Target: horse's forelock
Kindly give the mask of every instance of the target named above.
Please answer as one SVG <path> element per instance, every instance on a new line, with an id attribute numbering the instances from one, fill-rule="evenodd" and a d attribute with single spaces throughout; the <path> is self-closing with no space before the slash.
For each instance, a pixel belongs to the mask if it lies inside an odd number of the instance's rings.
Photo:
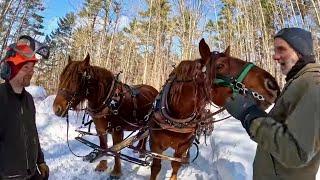
<path id="1" fill-rule="evenodd" d="M 79 77 L 80 62 L 76 62 L 74 61 L 70 63 L 65 67 L 65 68 L 61 74 L 60 79 L 60 84 L 61 88 L 65 88 L 75 90 L 78 85 Z"/>
<path id="2" fill-rule="evenodd" d="M 207 90 L 211 88 L 211 82 L 208 76 L 204 74 L 200 74 L 202 73 L 201 71 L 202 67 L 201 66 L 200 59 L 196 59 L 198 60 L 188 61 L 190 60 L 183 61 L 176 67 L 171 75 L 175 75 L 177 80 L 181 82 L 172 86 L 170 90 L 170 101 L 174 104 L 178 104 L 181 98 L 183 87 L 188 81 L 188 83 L 192 82 L 189 80 L 196 80 L 196 86 L 198 95 L 203 96 L 207 96 L 204 94 L 206 94 L 210 93 L 205 91 L 209 91 Z M 198 77 L 195 76 L 200 76 Z"/>

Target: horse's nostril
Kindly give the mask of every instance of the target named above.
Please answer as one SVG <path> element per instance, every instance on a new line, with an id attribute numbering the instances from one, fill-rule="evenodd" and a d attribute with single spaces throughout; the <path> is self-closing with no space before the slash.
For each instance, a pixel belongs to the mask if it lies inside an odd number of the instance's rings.
<path id="1" fill-rule="evenodd" d="M 61 109 L 63 109 L 59 106 L 58 105 L 57 111 L 60 115 L 61 113 Z"/>
<path id="2" fill-rule="evenodd" d="M 269 92 L 269 93 L 271 96 L 276 98 L 279 94 L 280 93 L 280 89 L 278 85 L 278 84 L 274 78 L 266 78 L 264 82 L 265 84 L 265 86 Z"/>
<path id="3" fill-rule="evenodd" d="M 54 109 L 54 111 L 57 116 L 61 116 L 62 110 L 61 106 L 57 105 L 59 106 L 55 106 Z"/>
<path id="4" fill-rule="evenodd" d="M 271 90 L 278 91 L 279 89 L 279 87 L 276 81 L 274 80 L 273 82 L 273 79 L 267 79 L 266 82 L 267 87 Z"/>

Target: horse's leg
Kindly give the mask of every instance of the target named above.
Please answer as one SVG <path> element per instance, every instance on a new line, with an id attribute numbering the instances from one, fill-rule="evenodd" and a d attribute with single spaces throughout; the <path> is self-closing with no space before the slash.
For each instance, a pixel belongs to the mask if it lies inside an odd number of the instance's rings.
<path id="1" fill-rule="evenodd" d="M 188 151 L 191 145 L 189 141 L 188 143 L 183 144 L 177 147 L 179 148 L 175 149 L 174 157 L 180 158 L 185 157 L 187 157 L 189 153 L 189 151 Z M 182 163 L 181 162 L 173 161 L 171 163 L 172 168 L 172 172 L 170 180 L 177 180 L 177 174 L 180 168 Z M 192 144 L 192 141 L 191 142 Z"/>
<path id="2" fill-rule="evenodd" d="M 108 147 L 107 142 L 107 136 L 106 132 L 107 126 L 107 122 L 105 118 L 95 118 L 94 121 L 97 133 L 99 136 L 100 146 L 105 149 Z M 98 171 L 102 171 L 106 170 L 108 166 L 107 165 L 107 160 L 101 160 L 97 166 L 96 166 L 95 170 Z"/>
<path id="3" fill-rule="evenodd" d="M 150 140 L 149 142 L 151 151 L 155 153 L 162 154 L 165 149 L 166 149 L 161 142 L 156 142 L 159 141 L 160 139 L 164 141 L 161 141 L 164 142 L 165 141 L 163 137 L 161 137 L 161 134 L 156 135 L 156 133 L 151 133 L 150 136 Z M 156 180 L 157 177 L 161 169 L 161 159 L 153 158 L 151 169 L 151 171 L 150 180 Z"/>
<path id="4" fill-rule="evenodd" d="M 120 177 L 122 173 L 121 172 L 121 161 L 119 156 L 117 156 L 119 155 L 115 156 L 115 161 L 113 169 L 111 173 L 111 176 L 115 178 L 118 177 Z M 113 145 L 117 144 L 123 141 L 124 133 L 124 132 L 122 129 L 118 131 L 116 130 L 112 133 Z"/>
<path id="5" fill-rule="evenodd" d="M 190 162 L 190 151 L 191 146 L 190 146 L 183 155 L 184 156 L 188 159 L 189 159 Z M 190 163 L 188 162 L 189 163 L 185 163 L 184 165 L 188 165 Z"/>
<path id="6" fill-rule="evenodd" d="M 137 145 L 135 150 L 134 151 L 135 153 L 139 152 L 139 157 L 141 158 L 145 157 L 146 146 L 147 138 L 145 138 L 141 140 L 137 143 L 139 144 Z"/>

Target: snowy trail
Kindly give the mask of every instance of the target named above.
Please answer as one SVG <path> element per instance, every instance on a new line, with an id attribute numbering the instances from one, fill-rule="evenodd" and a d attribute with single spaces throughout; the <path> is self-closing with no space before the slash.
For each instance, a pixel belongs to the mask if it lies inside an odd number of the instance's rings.
<path id="1" fill-rule="evenodd" d="M 248 136 L 238 120 L 230 118 L 224 121 L 216 123 L 213 133 L 210 137 L 207 137 L 207 145 L 205 145 L 203 136 L 200 140 L 199 151 L 199 156 L 194 162 L 182 167 L 178 174 L 178 179 L 195 180 L 252 180 L 252 165 L 255 153 L 256 145 Z M 34 96 L 37 112 L 36 116 L 37 120 L 37 124 L 40 140 L 46 161 L 50 168 L 50 180 L 100 180 L 107 179 L 113 165 L 113 157 L 104 157 L 100 159 L 108 159 L 108 168 L 106 172 L 99 172 L 93 171 L 99 161 L 92 163 L 85 162 L 80 158 L 73 155 L 70 151 L 67 144 L 67 125 L 65 119 L 55 116 L 52 110 L 52 106 L 55 96 L 52 95 L 45 98 L 46 94 L 43 88 L 36 88 L 34 86 L 27 90 Z M 81 113 L 77 114 L 71 111 L 69 114 L 70 121 L 69 134 L 69 141 L 70 147 L 77 155 L 85 155 L 89 153 L 91 149 L 74 139 L 79 134 L 74 130 L 81 125 L 82 117 Z M 139 166 L 128 162 L 122 161 L 122 180 L 147 180 L 150 176 L 150 167 Z M 162 169 L 157 179 L 169 179 L 171 174 L 171 164 L 167 161 L 162 161 Z M 87 138 L 98 145 L 98 137 L 91 136 Z M 195 157 L 196 153 L 196 147 L 191 147 L 191 158 Z M 124 149 L 122 152 L 131 156 L 138 156 L 128 150 Z M 217 119 L 228 116 L 226 112 L 217 117 Z M 168 155 L 172 155 L 173 151 L 170 149 L 165 152 Z M 109 139 L 108 146 L 112 145 L 111 135 Z M 319 172 L 317 178 L 320 180 Z M 130 134 L 127 131 L 125 135 Z M 91 130 L 94 131 L 94 126 Z"/>

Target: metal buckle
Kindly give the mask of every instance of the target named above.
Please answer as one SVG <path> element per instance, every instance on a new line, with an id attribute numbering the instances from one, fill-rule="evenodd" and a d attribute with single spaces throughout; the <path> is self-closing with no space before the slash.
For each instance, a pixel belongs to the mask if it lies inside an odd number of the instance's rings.
<path id="1" fill-rule="evenodd" d="M 261 101 L 265 100 L 264 99 L 264 97 L 256 92 L 252 92 L 253 97 Z"/>
<path id="2" fill-rule="evenodd" d="M 248 94 L 249 90 L 248 89 L 244 87 L 245 88 L 238 89 L 239 93 L 240 94 L 244 95 Z"/>
<path id="3" fill-rule="evenodd" d="M 116 131 L 120 131 L 121 130 L 121 126 L 117 126 L 115 129 Z"/>
<path id="4" fill-rule="evenodd" d="M 235 84 L 235 89 L 236 87 L 239 91 L 239 89 L 244 89 L 245 88 L 244 84 L 241 83 L 236 81 Z"/>

